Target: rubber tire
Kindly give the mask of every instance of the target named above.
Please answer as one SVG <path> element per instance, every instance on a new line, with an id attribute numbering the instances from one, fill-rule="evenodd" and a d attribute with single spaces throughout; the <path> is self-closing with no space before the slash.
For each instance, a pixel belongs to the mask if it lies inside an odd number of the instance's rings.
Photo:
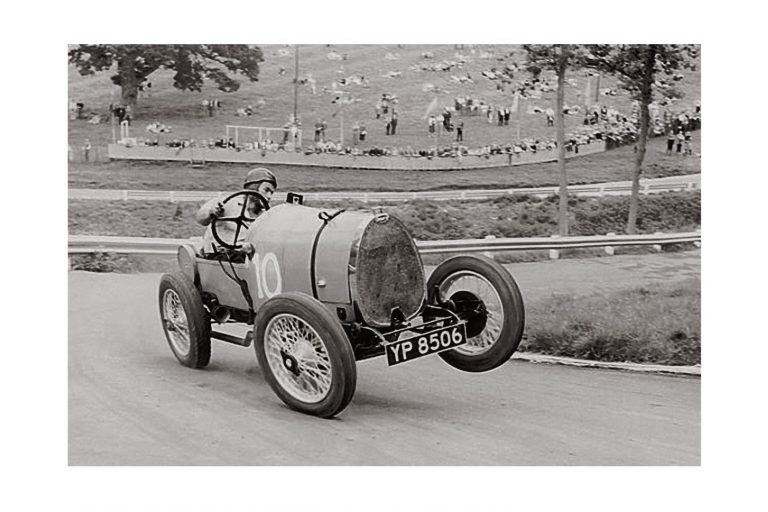
<path id="1" fill-rule="evenodd" d="M 496 290 L 501 300 L 505 320 L 498 339 L 486 353 L 475 355 L 462 354 L 454 350 L 440 352 L 439 356 L 454 368 L 469 372 L 484 372 L 496 368 L 509 360 L 519 345 L 523 335 L 525 316 L 522 296 L 514 279 L 506 269 L 494 260 L 484 257 L 472 255 L 463 255 L 451 258 L 440 264 L 431 275 L 428 281 L 429 304 L 435 304 L 434 288 L 455 272 L 466 270 L 475 272 L 486 278 Z M 443 297 L 444 301 L 451 297 Z"/>
<path id="2" fill-rule="evenodd" d="M 289 407 L 300 412 L 325 418 L 331 418 L 344 410 L 350 402 L 354 394 L 357 380 L 355 359 L 352 347 L 338 318 L 321 302 L 306 294 L 298 292 L 290 292 L 275 296 L 267 301 L 258 312 L 254 327 L 254 345 L 259 365 L 262 369 L 268 383 L 277 396 Z M 280 386 L 268 364 L 264 348 L 264 335 L 267 324 L 274 316 L 285 313 L 292 314 L 309 323 L 322 339 L 327 349 L 332 368 L 331 388 L 328 394 L 321 402 L 309 403 L 301 401 L 292 396 Z"/>
<path id="3" fill-rule="evenodd" d="M 162 275 L 159 288 L 159 303 L 161 318 L 162 320 L 163 297 L 166 290 L 173 289 L 178 295 L 187 318 L 190 337 L 190 349 L 187 355 L 180 354 L 175 350 L 165 325 L 163 327 L 167 341 L 173 353 L 182 365 L 197 369 L 203 368 L 209 364 L 211 352 L 211 326 L 209 316 L 203 305 L 201 297 L 199 292 L 191 280 L 180 271 Z"/>

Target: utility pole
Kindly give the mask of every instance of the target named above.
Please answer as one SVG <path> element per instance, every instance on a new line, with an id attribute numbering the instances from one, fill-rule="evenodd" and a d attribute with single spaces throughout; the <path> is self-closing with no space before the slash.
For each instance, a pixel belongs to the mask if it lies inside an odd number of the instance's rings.
<path id="1" fill-rule="evenodd" d="M 602 74 L 598 73 L 596 81 L 595 94 L 595 104 L 599 104 L 600 102 L 599 96 L 601 75 Z"/>
<path id="2" fill-rule="evenodd" d="M 298 45 L 295 45 L 295 62 L 294 85 L 294 109 L 293 113 L 294 123 L 298 125 L 298 92 L 299 78 L 299 49 Z"/>

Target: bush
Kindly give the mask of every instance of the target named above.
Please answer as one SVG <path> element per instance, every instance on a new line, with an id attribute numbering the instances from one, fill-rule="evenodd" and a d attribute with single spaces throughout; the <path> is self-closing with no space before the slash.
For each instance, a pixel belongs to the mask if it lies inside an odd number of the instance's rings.
<path id="1" fill-rule="evenodd" d="M 544 200 L 531 196 L 510 195 L 482 201 L 432 201 L 422 200 L 388 205 L 386 210 L 403 221 L 416 239 L 423 240 L 480 238 L 490 235 L 497 237 L 528 237 L 549 236 L 558 232 L 558 196 L 550 196 Z M 201 235 L 204 229 L 193 220 L 199 203 L 167 203 L 152 201 L 111 202 L 70 200 L 69 233 L 127 236 L 182 238 Z M 653 233 L 659 231 L 683 231 L 695 229 L 701 223 L 701 194 L 697 191 L 655 194 L 640 197 L 638 229 L 642 233 Z M 569 222 L 571 235 L 601 235 L 610 232 L 625 233 L 629 204 L 629 197 L 585 198 L 572 197 L 569 201 Z M 342 206 L 338 203 L 313 202 L 308 205 L 336 210 Z M 369 209 L 372 205 L 355 202 L 344 205 L 347 209 Z"/>
<path id="2" fill-rule="evenodd" d="M 128 270 L 129 265 L 126 258 L 113 253 L 96 252 L 94 253 L 73 256 L 71 260 L 71 269 L 94 272 L 119 272 Z"/>

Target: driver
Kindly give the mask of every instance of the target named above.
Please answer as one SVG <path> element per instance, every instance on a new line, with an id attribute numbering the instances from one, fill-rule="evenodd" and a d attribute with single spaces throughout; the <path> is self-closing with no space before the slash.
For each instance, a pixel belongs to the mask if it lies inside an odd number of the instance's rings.
<path id="1" fill-rule="evenodd" d="M 197 222 L 204 226 L 208 226 L 203 238 L 203 251 L 209 250 L 212 244 L 219 245 L 213 236 L 210 224 L 216 217 L 237 217 L 242 211 L 244 201 L 248 201 L 248 205 L 245 211 L 245 215 L 251 218 L 255 218 L 262 213 L 263 209 L 258 200 L 252 196 L 242 196 L 224 204 L 217 198 L 212 199 L 205 203 L 198 211 L 196 215 Z M 257 191 L 269 202 L 277 187 L 277 181 L 275 175 L 269 170 L 262 167 L 257 167 L 248 172 L 244 182 L 243 189 Z M 236 223 L 223 221 L 217 224 L 217 232 L 220 238 L 227 242 L 235 244 L 243 240 L 247 230 L 241 228 L 238 240 L 234 240 L 236 229 Z"/>

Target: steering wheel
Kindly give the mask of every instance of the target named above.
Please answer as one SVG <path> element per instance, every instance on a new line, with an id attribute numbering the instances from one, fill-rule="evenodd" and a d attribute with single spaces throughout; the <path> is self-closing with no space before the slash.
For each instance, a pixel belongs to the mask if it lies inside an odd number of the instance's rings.
<path id="1" fill-rule="evenodd" d="M 237 243 L 240 233 L 243 228 L 247 229 L 255 218 L 248 217 L 246 214 L 248 207 L 249 201 L 246 197 L 244 201 L 239 215 L 235 217 L 217 217 L 212 220 L 211 225 L 211 231 L 214 238 L 221 246 L 227 249 L 234 250 L 241 249 L 243 245 Z M 253 190 L 243 190 L 232 194 L 223 200 L 221 204 L 225 205 L 233 199 L 241 196 L 252 197 L 258 201 L 264 211 L 269 210 L 270 207 L 268 202 L 264 196 L 258 192 Z M 225 242 L 219 235 L 217 229 L 218 222 L 234 222 L 236 226 L 234 238 L 232 243 Z"/>

